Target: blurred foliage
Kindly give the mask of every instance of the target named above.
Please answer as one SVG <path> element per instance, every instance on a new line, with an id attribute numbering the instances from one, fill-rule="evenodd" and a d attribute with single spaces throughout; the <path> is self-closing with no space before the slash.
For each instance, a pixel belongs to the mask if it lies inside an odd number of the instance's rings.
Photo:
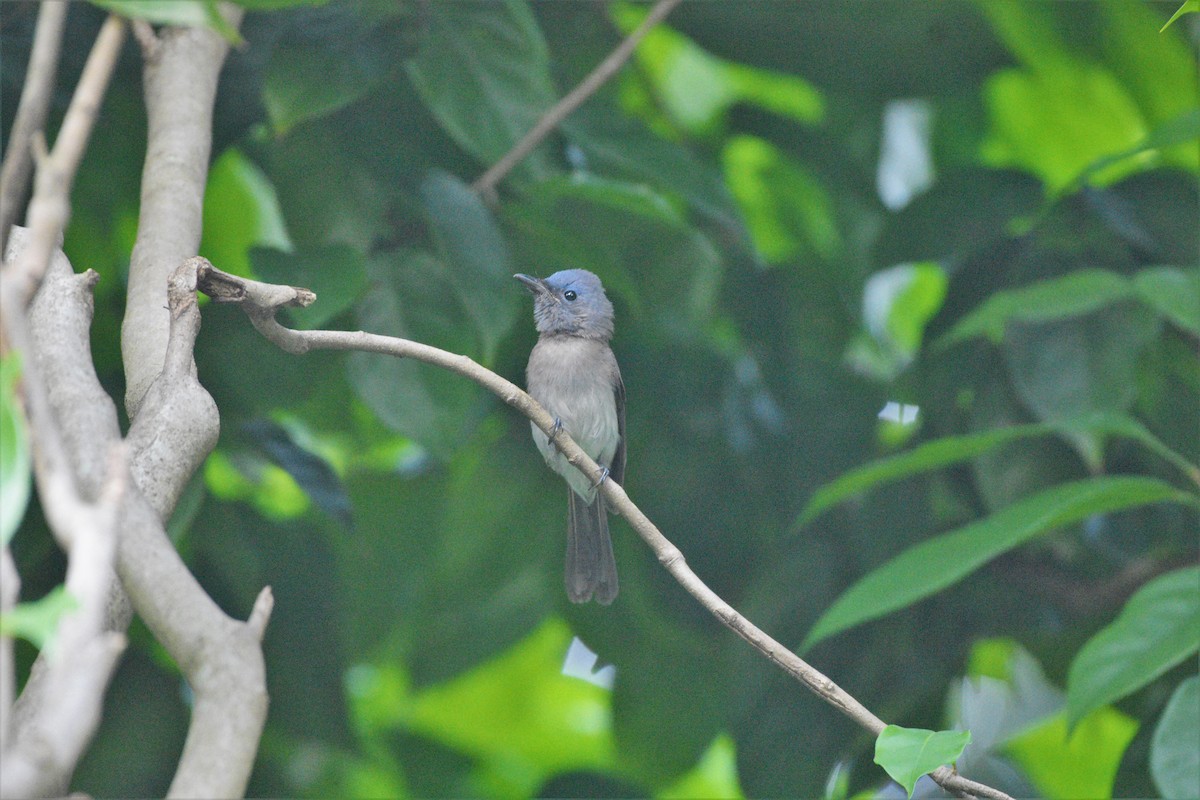
<path id="1" fill-rule="evenodd" d="M 468 186 L 642 19 L 646 6 L 629 3 L 243 0 L 248 12 L 220 86 L 202 253 L 229 271 L 316 289 L 320 300 L 288 323 L 396 334 L 467 354 L 519 383 L 534 336 L 527 298 L 509 274 L 582 267 L 600 274 L 618 311 L 615 348 L 628 390 L 629 492 L 719 594 L 813 663 L 887 721 L 915 728 L 972 730 L 958 769 L 1022 797 L 1195 795 L 1197 576 L 1197 531 L 1200 302 L 1200 139 L 1194 14 L 1165 28 L 1175 3 L 992 1 L 683 3 L 631 61 L 505 180 L 491 205 Z M 563 487 L 530 446 L 528 423 L 472 384 L 424 365 L 361 354 L 285 355 L 261 339 L 239 311 L 207 303 L 197 353 L 199 375 L 222 409 L 222 441 L 179 507 L 170 530 L 195 573 L 226 610 L 244 617 L 262 584 L 273 586 L 277 605 L 265 643 L 272 706 L 251 796 L 812 796 L 870 792 L 885 783 L 867 735 L 779 672 L 697 607 L 620 521 L 613 521 L 623 592 L 612 608 L 570 606 L 561 587 Z M 75 268 L 99 271 L 93 351 L 103 385 L 123 397 L 118 335 L 145 141 L 138 54 L 128 45 L 76 185 L 66 248 Z M 96 795 L 160 795 L 182 744 L 188 695 L 170 662 L 137 626 L 76 789 Z M 3 131 L 10 128 L 36 15 L 29 2 L 0 5 Z M 46 594 L 63 575 L 35 501 L 12 542 L 27 600 Z M 103 12 L 72 6 L 52 121 L 57 124 Z M 881 152 L 903 144 L 933 166 L 899 204 L 881 201 Z M 572 636 L 616 668 L 611 690 L 561 669 Z M 104 2 L 104 7 L 213 25 L 213 3 Z M 898 131 L 883 124 L 893 102 L 916 103 L 928 124 Z M 1078 677 L 1100 650 L 1116 677 Z M 878 420 L 888 402 L 905 413 Z"/>

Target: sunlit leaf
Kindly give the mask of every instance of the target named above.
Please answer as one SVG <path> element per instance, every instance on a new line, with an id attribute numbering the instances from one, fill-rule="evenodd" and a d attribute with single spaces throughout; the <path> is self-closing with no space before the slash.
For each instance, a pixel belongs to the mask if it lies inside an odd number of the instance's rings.
<path id="1" fill-rule="evenodd" d="M 1200 507 L 1196 497 L 1155 479 L 1140 477 L 1097 477 L 1063 484 L 1025 498 L 981 520 L 913 546 L 855 583 L 820 617 L 802 644 L 803 650 L 836 633 L 910 605 L 958 582 L 987 562 L 1037 536 L 1096 514 L 1105 514 L 1152 503 L 1171 502 Z"/>
<path id="2" fill-rule="evenodd" d="M 406 724 L 413 730 L 471 754 L 486 762 L 496 761 L 495 770 L 505 764 L 510 796 L 531 796 L 544 777 L 562 769 L 602 769 L 612 763 L 613 755 L 609 713 L 609 693 L 593 684 L 561 674 L 561 663 L 571 636 L 562 621 L 550 620 L 507 652 L 464 675 L 420 692 L 410 701 Z M 463 708 L 471 708 L 471 714 L 460 713 Z"/>
<path id="3" fill-rule="evenodd" d="M 257 165 L 236 148 L 229 148 L 212 164 L 205 190 L 203 211 L 204 227 L 199 252 L 222 271 L 251 278 L 248 250 L 255 245 L 289 250 L 291 246 L 275 190 L 270 181 Z"/>
<path id="4" fill-rule="evenodd" d="M 1139 727 L 1137 720 L 1112 708 L 1103 707 L 1095 710 L 1070 730 L 1064 713 L 1057 714 L 1009 741 L 1003 751 L 1019 765 L 1038 790 L 1038 795 L 1053 800 L 1076 800 L 1080 798 L 1112 798 L 1113 784 L 1123 756 Z"/>
<path id="5" fill-rule="evenodd" d="M 32 464 L 25 418 L 18 401 L 17 386 L 20 370 L 20 360 L 16 353 L 11 352 L 0 359 L 0 547 L 6 547 L 20 524 L 29 500 L 32 482 Z"/>
<path id="6" fill-rule="evenodd" d="M 656 800 L 687 800 L 691 798 L 721 798 L 725 800 L 739 800 L 745 796 L 738 784 L 736 756 L 736 742 L 727 734 L 722 734 L 715 739 L 712 745 L 693 770 L 681 776 L 679 780 L 655 794 Z"/>
<path id="7" fill-rule="evenodd" d="M 1177 19 L 1186 14 L 1191 13 L 1200 13 L 1200 0 L 1185 0 L 1182 4 L 1161 28 L 1160 33 L 1172 25 Z"/>
<path id="8" fill-rule="evenodd" d="M 1154 732 L 1150 752 L 1150 773 L 1156 787 L 1162 797 L 1168 800 L 1186 800 L 1200 795 L 1200 749 L 1195 745 L 1200 739 L 1200 677 L 1192 676 L 1178 685 L 1167 704 Z"/>
<path id="9" fill-rule="evenodd" d="M 528 4 L 522 0 L 507 0 L 495 3 L 438 2 L 427 5 L 426 33 L 417 56 L 406 63 L 407 70 L 422 99 L 451 137 L 484 164 L 496 161 L 533 126 L 558 98 L 551 80 L 547 47 Z M 519 166 L 519 175 L 543 177 L 551 171 L 550 162 L 542 151 L 535 151 Z"/>
<path id="10" fill-rule="evenodd" d="M 726 181 L 743 214 L 753 242 L 765 260 L 777 264 L 807 253 L 826 259 L 834 258 L 841 250 L 843 245 L 828 193 L 818 180 L 799 163 L 784 154 L 770 142 L 753 136 L 739 135 L 727 140 L 722 156 Z"/>
<path id="11" fill-rule="evenodd" d="M 687 37 L 666 25 L 659 25 L 650 31 L 639 45 L 636 56 L 661 101 L 676 122 L 697 133 L 710 131 L 731 107 L 739 103 L 752 104 L 804 124 L 818 123 L 824 115 L 824 100 L 819 91 L 798 75 L 766 70 L 724 60 L 710 54 Z M 628 34 L 642 22 L 648 12 L 647 8 L 627 3 L 612 5 L 612 14 L 619 28 Z"/>
<path id="12" fill-rule="evenodd" d="M 1067 681 L 1069 719 L 1073 724 L 1097 707 L 1116 701 L 1141 688 L 1200 649 L 1200 567 L 1175 571 L 1154 579 L 1130 598 L 1115 621 L 1103 629 L 1085 644 L 1072 662 Z"/>
<path id="13" fill-rule="evenodd" d="M 917 779 L 943 765 L 952 764 L 961 754 L 971 739 L 970 731 L 934 731 L 889 725 L 876 738 L 874 759 L 894 780 L 903 786 L 911 798 Z"/>
<path id="14" fill-rule="evenodd" d="M 64 615 L 79 608 L 79 602 L 69 593 L 64 585 L 59 585 L 39 600 L 18 604 L 0 616 L 0 635 L 23 638 L 34 644 L 40 651 L 52 648 L 54 638 L 59 622 Z"/>

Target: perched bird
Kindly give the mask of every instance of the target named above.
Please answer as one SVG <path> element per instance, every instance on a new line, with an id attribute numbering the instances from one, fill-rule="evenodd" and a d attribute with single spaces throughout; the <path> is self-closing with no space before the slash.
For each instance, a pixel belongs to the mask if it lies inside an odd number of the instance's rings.
<path id="1" fill-rule="evenodd" d="M 596 274 L 572 268 L 541 279 L 522 274 L 515 275 L 534 295 L 534 319 L 539 337 L 527 364 L 527 391 L 556 419 L 556 426 L 567 433 L 594 461 L 607 470 L 606 478 L 623 484 L 626 458 L 625 431 L 625 391 L 618 366 L 609 344 L 614 331 L 614 311 Z M 565 580 L 568 598 L 577 604 L 593 599 L 604 605 L 610 604 L 618 593 L 618 582 L 603 496 L 591 479 L 572 466 L 558 450 L 552 438 L 533 425 L 533 439 L 549 466 L 567 481 L 569 506 Z"/>

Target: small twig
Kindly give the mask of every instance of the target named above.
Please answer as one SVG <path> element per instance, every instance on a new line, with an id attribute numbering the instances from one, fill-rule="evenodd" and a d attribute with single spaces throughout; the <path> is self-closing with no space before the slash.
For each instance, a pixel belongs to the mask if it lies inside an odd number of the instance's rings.
<path id="1" fill-rule="evenodd" d="M 26 196 L 32 168 L 30 145 L 34 133 L 43 129 L 46 121 L 55 83 L 67 6 L 66 0 L 42 0 L 36 25 L 31 53 L 25 80 L 0 174 L 0 253 L 4 252 L 11 226 L 16 223 L 20 207 Z"/>
<path id="2" fill-rule="evenodd" d="M 493 194 L 499 182 L 519 163 L 551 132 L 555 129 L 618 71 L 652 27 L 662 21 L 682 0 L 658 0 L 641 24 L 627 37 L 573 89 L 543 115 L 534 126 L 502 157 L 475 181 L 471 188 L 477 193 L 486 197 Z"/>
<path id="3" fill-rule="evenodd" d="M 293 330 L 280 325 L 273 317 L 279 306 L 309 304 L 313 294 L 306 290 L 251 281 L 221 272 L 203 259 L 190 260 L 197 272 L 196 286 L 202 291 L 218 290 L 228 299 L 237 295 L 252 323 L 266 338 L 288 352 L 299 354 L 318 349 L 371 352 L 413 359 L 447 369 L 480 384 L 527 417 L 549 437 L 556 425 L 550 414 L 519 387 L 467 357 L 413 341 L 359 331 Z M 608 504 L 625 518 L 653 551 L 665 569 L 714 616 L 773 663 L 874 735 L 878 735 L 886 724 L 835 683 L 749 621 L 715 593 L 691 570 L 680 550 L 671 543 L 613 480 L 599 484 Z M 949 769 L 932 772 L 932 778 L 949 791 L 958 794 L 1010 800 L 1003 792 L 966 780 Z M 559 431 L 556 443 L 569 462 L 597 483 L 603 471 L 565 431 Z M 240 285 L 240 290 L 230 291 L 230 283 Z"/>

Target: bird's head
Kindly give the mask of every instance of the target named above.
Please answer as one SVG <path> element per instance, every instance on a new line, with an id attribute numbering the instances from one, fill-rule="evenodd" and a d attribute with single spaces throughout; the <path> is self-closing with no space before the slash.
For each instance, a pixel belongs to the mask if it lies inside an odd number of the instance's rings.
<path id="1" fill-rule="evenodd" d="M 613 308 L 598 277 L 589 271 L 578 269 L 570 269 L 555 273 L 543 279 L 521 274 L 513 277 L 522 282 L 534 296 L 534 318 L 538 332 L 544 334 L 565 334 L 607 340 L 613 335 Z"/>

